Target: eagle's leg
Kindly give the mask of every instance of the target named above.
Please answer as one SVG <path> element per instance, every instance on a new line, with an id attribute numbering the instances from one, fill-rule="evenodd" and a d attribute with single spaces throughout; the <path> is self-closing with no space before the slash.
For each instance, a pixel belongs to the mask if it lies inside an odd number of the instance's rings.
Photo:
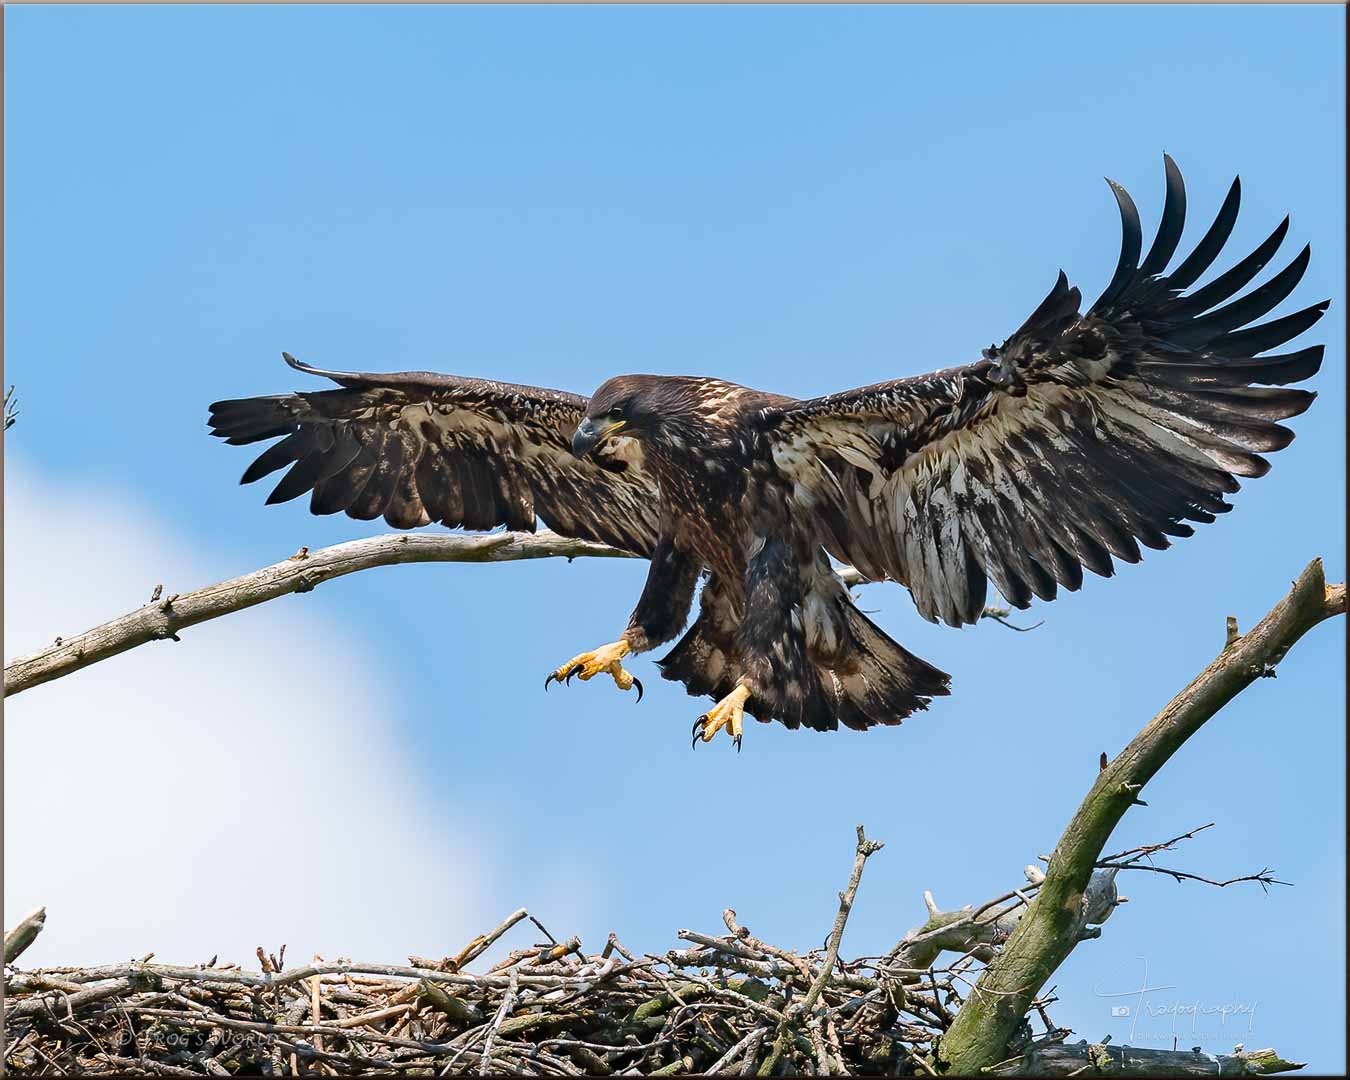
<path id="1" fill-rule="evenodd" d="M 692 745 L 696 746 L 700 738 L 705 742 L 711 741 L 719 730 L 725 729 L 731 737 L 734 744 L 739 752 L 741 746 L 743 727 L 744 705 L 750 694 L 749 688 L 741 683 L 711 709 L 696 720 L 693 729 L 693 741 Z"/>
<path id="2" fill-rule="evenodd" d="M 554 681 L 567 682 L 574 676 L 586 681 L 602 673 L 610 674 L 621 691 L 637 687 L 637 701 L 642 699 L 643 688 L 640 681 L 622 668 L 621 661 L 625 656 L 644 652 L 675 636 L 686 621 L 701 567 L 698 557 L 676 547 L 672 537 L 662 536 L 652 554 L 646 583 L 626 630 L 619 640 L 574 657 L 546 676 L 545 689 Z"/>
<path id="3" fill-rule="evenodd" d="M 636 686 L 638 702 L 642 699 L 643 689 L 641 682 L 621 667 L 621 660 L 633 650 L 627 640 L 621 639 L 615 642 L 601 646 L 594 650 L 577 655 L 549 674 L 544 683 L 546 690 L 552 681 L 569 682 L 574 675 L 583 681 L 587 681 L 597 675 L 607 673 L 612 677 L 620 690 L 626 691 Z"/>

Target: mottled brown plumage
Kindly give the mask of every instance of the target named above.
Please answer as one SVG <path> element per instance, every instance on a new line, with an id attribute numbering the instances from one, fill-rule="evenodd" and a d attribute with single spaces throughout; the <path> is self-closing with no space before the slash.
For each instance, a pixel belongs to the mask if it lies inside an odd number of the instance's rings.
<path id="1" fill-rule="evenodd" d="M 854 564 L 866 577 L 902 582 L 925 618 L 958 626 L 979 618 L 990 582 L 1018 608 L 1081 586 L 1084 569 L 1110 577 L 1114 560 L 1139 561 L 1140 546 L 1161 548 L 1231 508 L 1225 497 L 1270 467 L 1261 455 L 1287 446 L 1294 433 L 1277 422 L 1306 410 L 1313 394 L 1285 387 L 1317 372 L 1323 347 L 1263 355 L 1314 325 L 1328 302 L 1251 327 L 1291 293 L 1308 265 L 1308 248 L 1262 285 L 1242 294 L 1284 240 L 1288 219 L 1255 252 L 1201 288 L 1188 292 L 1222 250 L 1237 214 L 1236 181 L 1209 231 L 1170 274 L 1165 273 L 1181 239 L 1186 203 L 1180 173 L 1167 157 L 1167 196 L 1157 236 L 1141 260 L 1142 230 L 1130 196 L 1113 184 L 1125 232 L 1120 262 L 1104 293 L 1086 314 L 1064 274 L 1023 326 L 972 364 L 801 402 L 710 378 L 625 375 L 607 381 L 589 400 L 559 391 L 425 373 L 349 374 L 292 366 L 333 379 L 342 389 L 215 403 L 210 420 L 216 434 L 236 444 L 281 437 L 243 475 L 246 483 L 288 466 L 269 503 L 310 492 L 313 512 L 384 518 L 396 527 L 534 528 L 536 518 L 560 533 L 613 544 L 652 560 L 648 580 L 622 640 L 557 674 L 610 672 L 627 689 L 619 658 L 672 640 L 685 625 L 700 574 L 706 574 L 698 618 L 660 665 L 691 692 L 726 699 L 716 721 L 739 735 L 739 706 L 762 719 L 825 730 L 896 723 L 947 690 L 948 676 L 905 651 L 857 610 L 827 556 Z"/>

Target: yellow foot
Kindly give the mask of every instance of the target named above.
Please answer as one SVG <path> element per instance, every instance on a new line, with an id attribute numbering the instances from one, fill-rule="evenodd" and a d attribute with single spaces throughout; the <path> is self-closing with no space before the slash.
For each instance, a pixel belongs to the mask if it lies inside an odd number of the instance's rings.
<path id="1" fill-rule="evenodd" d="M 734 690 L 720 701 L 710 710 L 695 721 L 693 728 L 693 740 L 691 745 L 696 746 L 700 738 L 705 742 L 711 741 L 717 732 L 725 728 L 731 737 L 738 752 L 740 751 L 743 731 L 744 704 L 750 695 L 750 689 L 739 684 Z"/>
<path id="2" fill-rule="evenodd" d="M 548 675 L 544 685 L 546 690 L 553 681 L 570 683 L 572 677 L 577 676 L 584 682 L 602 673 L 608 673 L 614 680 L 619 689 L 626 691 L 633 687 L 637 689 L 637 701 L 642 700 L 643 690 L 641 682 L 621 667 L 621 659 L 632 651 L 627 641 L 619 640 L 573 658 Z"/>

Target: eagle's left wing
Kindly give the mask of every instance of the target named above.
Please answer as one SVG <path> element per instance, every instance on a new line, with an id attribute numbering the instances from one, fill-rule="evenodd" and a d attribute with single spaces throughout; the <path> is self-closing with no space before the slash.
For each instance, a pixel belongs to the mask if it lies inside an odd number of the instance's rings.
<path id="1" fill-rule="evenodd" d="M 561 535 L 606 543 L 649 558 L 660 532 L 658 488 L 634 440 L 620 435 L 583 461 L 572 453 L 570 437 L 587 410 L 587 399 L 564 391 L 425 372 L 371 374 L 322 371 L 283 355 L 293 369 L 333 379 L 341 388 L 217 402 L 210 406 L 212 432 L 235 446 L 276 439 L 242 475 L 245 484 L 286 468 L 267 501 L 274 504 L 310 493 L 313 514 L 339 513 L 363 520 L 382 517 L 395 528 L 411 528 L 434 522 L 478 531 L 499 526 L 534 531 L 536 517 Z"/>
<path id="2" fill-rule="evenodd" d="M 1123 249 L 1114 277 L 1087 315 L 1079 314 L 1080 294 L 1061 273 L 1055 288 L 1017 332 L 974 364 L 766 410 L 759 416 L 797 512 L 815 519 L 822 544 L 874 580 L 889 577 L 907 584 L 922 615 L 954 625 L 976 621 L 984 606 L 988 579 L 1018 608 L 1080 586 L 1084 567 L 1106 577 L 1113 572 L 1112 558 L 1139 561 L 1139 544 L 1158 549 L 1194 531 L 1185 521 L 1209 522 L 1232 507 L 1222 497 L 1239 489 L 1237 478 L 1261 476 L 1270 466 L 1259 454 L 1286 447 L 1294 433 L 1275 421 L 1304 412 L 1315 395 L 1283 386 L 1309 378 L 1321 366 L 1322 345 L 1276 356 L 1260 355 L 1298 335 L 1318 321 L 1328 301 L 1244 330 L 1291 294 L 1308 264 L 1308 248 L 1263 285 L 1231 301 L 1271 259 L 1286 233 L 1287 218 L 1257 250 L 1209 284 L 1187 293 L 1224 246 L 1236 217 L 1240 189 L 1236 180 L 1212 227 L 1176 269 L 1164 275 L 1181 236 L 1186 201 L 1180 173 L 1166 157 L 1167 195 L 1158 234 L 1143 260 L 1139 215 L 1127 192 L 1113 184 L 1123 220 Z"/>

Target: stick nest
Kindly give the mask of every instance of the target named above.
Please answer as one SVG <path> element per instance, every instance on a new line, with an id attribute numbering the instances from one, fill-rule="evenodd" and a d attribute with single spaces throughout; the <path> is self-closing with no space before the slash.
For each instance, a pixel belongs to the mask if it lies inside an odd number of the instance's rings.
<path id="1" fill-rule="evenodd" d="M 679 932 L 691 946 L 662 954 L 633 955 L 612 934 L 602 951 L 586 954 L 577 938 L 558 942 L 536 921 L 543 940 L 476 974 L 466 969 L 507 930 L 531 917 L 521 910 L 454 956 L 436 960 L 410 956 L 408 966 L 326 961 L 288 969 L 284 956 L 258 952 L 261 971 L 216 963 L 180 968 L 145 960 L 101 968 L 53 968 L 9 973 L 7 989 L 8 1069 L 25 1073 L 139 1073 L 157 1075 L 352 1075 L 376 1070 L 417 1075 L 455 1075 L 512 1072 L 548 1075 L 672 1075 L 713 1071 L 752 1076 L 756 1071 L 901 1075 L 924 1071 L 921 1060 L 950 1017 L 940 978 L 924 989 L 887 970 L 883 957 L 825 966 L 827 948 L 800 955 L 759 942 L 726 911 L 724 935 Z M 817 997 L 807 1012 L 800 1008 L 817 984 Z"/>

